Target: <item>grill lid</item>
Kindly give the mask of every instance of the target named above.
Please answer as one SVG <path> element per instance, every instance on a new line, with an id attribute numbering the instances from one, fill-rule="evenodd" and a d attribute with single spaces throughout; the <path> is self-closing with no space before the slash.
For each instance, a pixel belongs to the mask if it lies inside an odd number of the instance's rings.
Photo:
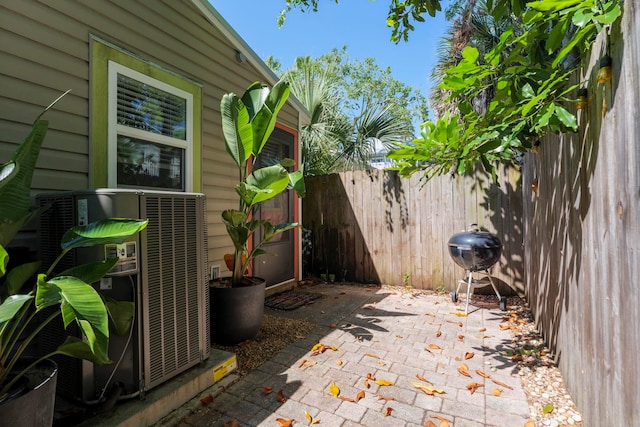
<path id="1" fill-rule="evenodd" d="M 475 230 L 454 234 L 448 241 L 449 253 L 453 260 L 461 267 L 468 270 L 475 271 L 486 270 L 496 263 L 500 257 L 502 249 L 502 243 L 498 237 L 488 232 L 480 231 L 476 228 Z"/>
<path id="2" fill-rule="evenodd" d="M 454 246 L 460 249 L 483 248 L 497 248 L 502 247 L 502 243 L 498 237 L 488 232 L 480 231 L 471 231 L 469 232 L 462 232 L 454 234 L 449 240 L 448 244 L 450 247 Z"/>

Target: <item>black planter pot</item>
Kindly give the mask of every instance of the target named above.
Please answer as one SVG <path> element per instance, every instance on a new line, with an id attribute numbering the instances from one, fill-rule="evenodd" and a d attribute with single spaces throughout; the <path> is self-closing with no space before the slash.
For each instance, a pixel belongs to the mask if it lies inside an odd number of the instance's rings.
<path id="1" fill-rule="evenodd" d="M 34 370 L 26 375 L 30 379 L 23 391 L 12 397 L 0 403 L 0 420 L 6 421 L 10 421 L 11 425 L 23 427 L 34 427 L 51 426 L 53 423 L 58 366 L 53 360 L 44 360 L 38 364 Z"/>
<path id="2" fill-rule="evenodd" d="M 264 310 L 266 280 L 259 278 L 246 278 L 252 283 L 247 286 L 236 287 L 232 288 L 223 286 L 219 281 L 210 281 L 210 320 L 211 342 L 223 345 L 234 345 L 246 340 L 254 338 L 261 328 Z"/>

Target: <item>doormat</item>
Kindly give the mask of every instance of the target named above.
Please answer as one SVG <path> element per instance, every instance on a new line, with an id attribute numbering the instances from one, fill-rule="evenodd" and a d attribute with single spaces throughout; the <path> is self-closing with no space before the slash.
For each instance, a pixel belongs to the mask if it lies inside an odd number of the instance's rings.
<path id="1" fill-rule="evenodd" d="M 265 299 L 265 306 L 272 309 L 288 311 L 296 309 L 300 307 L 311 303 L 322 296 L 321 294 L 312 293 L 295 291 L 288 291 L 270 296 Z"/>

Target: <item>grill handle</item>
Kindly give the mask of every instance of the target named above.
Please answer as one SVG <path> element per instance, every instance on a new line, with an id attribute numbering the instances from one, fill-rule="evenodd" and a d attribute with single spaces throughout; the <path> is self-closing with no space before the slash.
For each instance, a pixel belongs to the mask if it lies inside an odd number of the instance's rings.
<path id="1" fill-rule="evenodd" d="M 480 228 L 479 228 L 477 223 L 473 223 L 469 225 L 465 231 L 470 232 L 476 232 L 480 231 Z"/>

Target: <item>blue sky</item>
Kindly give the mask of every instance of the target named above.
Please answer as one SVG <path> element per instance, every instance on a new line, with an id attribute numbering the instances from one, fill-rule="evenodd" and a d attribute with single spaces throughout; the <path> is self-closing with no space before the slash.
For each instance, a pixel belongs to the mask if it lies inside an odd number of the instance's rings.
<path id="1" fill-rule="evenodd" d="M 391 29 L 385 25 L 390 0 L 342 0 L 338 5 L 332 0 L 320 0 L 318 13 L 302 13 L 297 10 L 290 12 L 283 27 L 279 29 L 276 22 L 279 11 L 284 8 L 285 0 L 211 0 L 209 1 L 263 60 L 271 55 L 279 61 L 284 69 L 291 68 L 296 57 L 309 55 L 314 58 L 346 44 L 349 56 L 353 59 L 375 58 L 380 67 L 391 67 L 394 78 L 421 91 L 426 97 L 430 86 L 429 77 L 436 55 L 436 47 L 447 26 L 442 13 L 435 18 L 426 17 L 426 22 L 417 24 L 415 30 L 410 34 L 409 41 L 395 44 L 390 41 Z"/>

